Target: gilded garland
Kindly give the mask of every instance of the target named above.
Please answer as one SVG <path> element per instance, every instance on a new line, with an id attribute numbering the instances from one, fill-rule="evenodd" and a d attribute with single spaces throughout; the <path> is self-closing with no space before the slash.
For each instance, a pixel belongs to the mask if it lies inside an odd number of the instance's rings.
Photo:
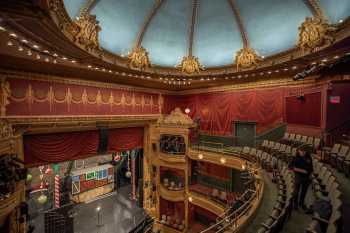
<path id="1" fill-rule="evenodd" d="M 319 17 L 307 17 L 298 29 L 299 29 L 299 36 L 298 41 L 296 45 L 304 51 L 312 51 L 323 46 L 327 46 L 334 42 L 335 39 L 333 34 L 337 28 L 329 24 L 323 19 Z"/>
<path id="2" fill-rule="evenodd" d="M 141 47 L 135 47 L 132 51 L 128 56 L 129 60 L 129 67 L 138 69 L 143 70 L 150 67 L 151 66 L 150 61 L 148 55 L 148 53 L 145 48 Z"/>
<path id="3" fill-rule="evenodd" d="M 237 53 L 235 57 L 235 61 L 237 68 L 237 70 L 250 68 L 254 66 L 257 66 L 258 63 L 261 59 L 254 50 L 248 47 L 245 47 L 240 50 Z"/>
<path id="4" fill-rule="evenodd" d="M 101 29 L 99 25 L 95 15 L 91 15 L 87 13 L 84 13 L 79 16 L 75 22 L 79 29 L 75 35 L 74 36 L 74 40 L 83 46 L 88 50 L 99 49 L 100 49 L 99 41 L 98 38 L 98 34 Z"/>
<path id="5" fill-rule="evenodd" d="M 197 57 L 190 55 L 191 56 L 183 57 L 183 58 L 181 62 L 177 67 L 181 69 L 183 73 L 190 74 L 198 73 L 201 71 L 199 70 L 204 70 L 204 68 L 200 63 Z"/>

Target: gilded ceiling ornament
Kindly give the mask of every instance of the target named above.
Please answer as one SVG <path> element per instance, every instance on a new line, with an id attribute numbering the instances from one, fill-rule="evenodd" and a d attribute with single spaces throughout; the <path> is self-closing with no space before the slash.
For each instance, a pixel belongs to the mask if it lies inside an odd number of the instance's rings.
<path id="1" fill-rule="evenodd" d="M 190 74 L 198 73 L 201 71 L 199 70 L 204 70 L 204 68 L 200 63 L 197 57 L 195 57 L 191 55 L 188 56 L 183 58 L 181 62 L 177 67 L 181 69 L 183 73 Z"/>
<path id="2" fill-rule="evenodd" d="M 257 66 L 258 63 L 261 59 L 253 49 L 248 47 L 245 47 L 240 50 L 237 53 L 235 57 L 235 61 L 237 68 L 237 70 L 250 68 L 253 66 Z"/>
<path id="3" fill-rule="evenodd" d="M 135 47 L 132 51 L 128 56 L 129 60 L 129 67 L 138 69 L 143 70 L 150 67 L 151 66 L 150 61 L 148 55 L 148 53 L 145 48 L 141 47 Z"/>
<path id="4" fill-rule="evenodd" d="M 79 29 L 77 33 L 74 36 L 74 40 L 85 47 L 86 50 L 100 49 L 99 43 L 98 34 L 101 29 L 99 25 L 95 15 L 91 15 L 87 13 L 84 13 L 79 16 L 75 22 Z"/>
<path id="5" fill-rule="evenodd" d="M 301 48 L 304 52 L 305 50 L 312 51 L 323 46 L 330 45 L 335 39 L 333 34 L 337 28 L 327 23 L 327 21 L 319 17 L 306 17 L 305 21 L 301 25 L 298 29 L 299 29 L 299 36 L 297 46 Z"/>

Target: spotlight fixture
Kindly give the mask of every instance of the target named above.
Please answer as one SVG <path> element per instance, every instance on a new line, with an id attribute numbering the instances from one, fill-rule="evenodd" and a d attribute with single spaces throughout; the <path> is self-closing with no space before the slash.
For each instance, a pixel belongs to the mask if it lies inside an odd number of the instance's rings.
<path id="1" fill-rule="evenodd" d="M 189 114 L 190 113 L 190 109 L 188 108 L 186 108 L 185 111 L 186 114 Z"/>
<path id="2" fill-rule="evenodd" d="M 198 157 L 199 159 L 203 159 L 203 154 L 199 154 Z"/>

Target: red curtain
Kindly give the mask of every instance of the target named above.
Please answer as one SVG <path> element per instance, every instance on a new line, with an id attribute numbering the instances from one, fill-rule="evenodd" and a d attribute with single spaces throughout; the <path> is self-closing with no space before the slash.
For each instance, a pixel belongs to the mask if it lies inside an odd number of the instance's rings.
<path id="1" fill-rule="evenodd" d="M 321 127 L 321 92 L 314 92 L 316 93 L 304 94 L 304 100 L 300 100 L 295 96 L 286 97 L 286 119 L 287 123 L 298 124 Z"/>
<path id="2" fill-rule="evenodd" d="M 63 161 L 80 159 L 92 156 L 97 155 L 97 151 L 99 142 L 99 131 L 85 131 L 83 132 L 75 132 L 39 135 L 29 135 L 24 137 L 24 153 L 25 163 L 28 167 L 37 166 L 44 164 L 63 162 Z M 121 128 L 119 129 L 113 129 L 109 130 L 108 151 L 115 151 L 119 152 L 143 147 L 143 128 Z"/>
<path id="3" fill-rule="evenodd" d="M 98 131 L 86 131 L 82 132 L 75 132 L 63 133 L 40 135 L 29 135 L 24 137 L 24 152 L 25 164 L 30 167 L 31 166 L 36 166 L 49 163 L 56 163 L 65 161 L 70 160 L 74 160 L 84 158 L 92 155 L 96 155 L 99 141 L 99 136 Z"/>
<path id="4" fill-rule="evenodd" d="M 144 132 L 143 128 L 139 127 L 134 127 L 136 128 L 127 128 L 113 129 L 109 130 L 108 149 L 109 152 L 115 151 L 118 152 L 124 151 L 132 149 L 141 148 L 143 145 L 143 136 Z"/>
<path id="5" fill-rule="evenodd" d="M 206 131 L 211 134 L 226 135 L 232 134 L 232 121 L 237 120 L 257 121 L 258 132 L 266 126 L 274 124 L 283 120 L 283 110 L 284 88 L 275 88 L 273 89 L 265 89 L 247 90 L 227 92 L 211 93 L 204 93 L 191 95 L 177 96 L 165 96 L 164 112 L 168 113 L 176 107 L 180 107 L 184 112 L 184 109 L 189 108 L 190 112 L 189 114 L 193 119 L 200 118 L 201 126 L 201 130 Z"/>

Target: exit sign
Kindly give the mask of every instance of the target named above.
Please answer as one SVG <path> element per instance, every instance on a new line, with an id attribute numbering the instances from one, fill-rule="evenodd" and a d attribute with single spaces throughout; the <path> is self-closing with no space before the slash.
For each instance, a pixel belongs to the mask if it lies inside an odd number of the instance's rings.
<path id="1" fill-rule="evenodd" d="M 330 103 L 335 104 L 341 103 L 340 102 L 340 96 L 331 96 L 329 97 Z"/>

